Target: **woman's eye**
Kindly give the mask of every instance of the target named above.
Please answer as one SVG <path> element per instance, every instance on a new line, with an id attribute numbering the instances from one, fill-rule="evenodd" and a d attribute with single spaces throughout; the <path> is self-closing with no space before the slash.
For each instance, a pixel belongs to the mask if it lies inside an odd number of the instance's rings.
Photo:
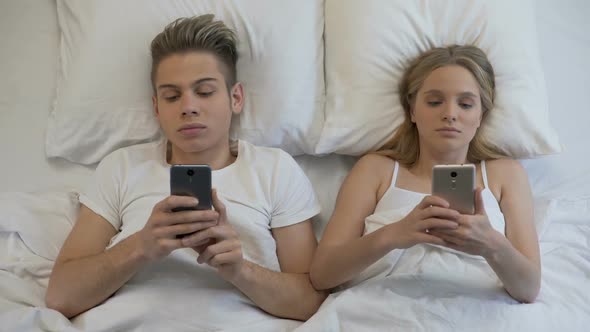
<path id="1" fill-rule="evenodd" d="M 177 95 L 173 96 L 169 96 L 164 98 L 166 101 L 171 102 L 172 102 L 178 99 L 179 96 Z"/>
<path id="2" fill-rule="evenodd" d="M 428 104 L 428 105 L 432 107 L 435 107 L 443 103 L 439 101 L 430 101 L 426 103 Z"/>
<path id="3" fill-rule="evenodd" d="M 465 109 L 469 109 L 473 107 L 473 105 L 471 104 L 465 103 L 461 103 L 459 104 L 461 108 Z"/>

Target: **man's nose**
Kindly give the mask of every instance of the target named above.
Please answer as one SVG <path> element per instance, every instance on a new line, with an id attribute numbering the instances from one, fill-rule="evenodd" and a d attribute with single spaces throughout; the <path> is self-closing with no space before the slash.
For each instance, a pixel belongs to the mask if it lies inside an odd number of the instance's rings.
<path id="1" fill-rule="evenodd" d="M 197 116 L 200 114 L 198 106 L 198 103 L 195 97 L 190 94 L 189 94 L 184 93 L 181 99 L 181 102 L 182 116 Z"/>

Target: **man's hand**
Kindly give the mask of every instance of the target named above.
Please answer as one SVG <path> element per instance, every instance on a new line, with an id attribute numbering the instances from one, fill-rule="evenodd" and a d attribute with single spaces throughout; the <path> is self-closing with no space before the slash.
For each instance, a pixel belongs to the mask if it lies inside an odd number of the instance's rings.
<path id="1" fill-rule="evenodd" d="M 186 247 L 191 247 L 199 253 L 197 262 L 201 264 L 204 263 L 216 268 L 222 277 L 226 280 L 231 281 L 237 276 L 244 264 L 240 241 L 237 233 L 227 221 L 227 215 L 225 206 L 219 199 L 217 195 L 217 191 L 213 190 L 212 194 L 213 204 L 215 209 L 218 213 L 217 225 L 213 226 L 186 237 L 182 239 L 182 245 Z"/>
<path id="2" fill-rule="evenodd" d="M 172 212 L 172 209 L 180 207 L 193 207 L 198 204 L 198 200 L 194 197 L 180 196 L 170 196 L 155 205 L 149 218 L 143 229 L 137 233 L 141 255 L 145 257 L 149 260 L 154 260 L 159 259 L 168 255 L 174 250 L 181 248 L 186 247 L 181 240 L 176 238 L 179 235 L 200 231 L 213 226 L 217 224 L 219 213 L 212 210 L 206 210 L 196 211 L 192 210 L 186 211 Z"/>

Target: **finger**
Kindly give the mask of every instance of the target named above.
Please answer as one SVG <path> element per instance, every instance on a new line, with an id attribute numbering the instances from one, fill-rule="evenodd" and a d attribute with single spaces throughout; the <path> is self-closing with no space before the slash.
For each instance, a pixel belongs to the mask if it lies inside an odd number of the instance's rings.
<path id="1" fill-rule="evenodd" d="M 206 247 L 212 243 L 209 238 L 204 240 L 192 246 L 191 248 L 198 252 L 200 254 Z"/>
<path id="2" fill-rule="evenodd" d="M 203 222 L 198 222 L 190 223 L 176 224 L 169 226 L 161 227 L 155 230 L 157 237 L 164 237 L 171 238 L 180 235 L 192 233 L 217 225 L 217 221 L 207 221 Z"/>
<path id="3" fill-rule="evenodd" d="M 191 248 L 200 254 L 210 245 L 212 245 L 216 243 L 216 241 L 212 239 L 205 239 Z"/>
<path id="4" fill-rule="evenodd" d="M 444 230 L 442 229 L 437 229 L 440 231 L 454 238 L 464 241 L 466 241 L 472 238 L 473 234 L 473 230 L 467 227 L 459 227 L 456 229 L 451 230 L 449 229 Z"/>
<path id="5" fill-rule="evenodd" d="M 219 215 L 216 211 L 210 210 L 200 210 L 198 211 L 181 211 L 169 213 L 167 215 L 165 223 L 169 225 L 172 224 L 178 224 L 200 222 L 206 222 L 213 221 L 217 222 Z"/>
<path id="6" fill-rule="evenodd" d="M 198 263 L 204 263 L 208 264 L 211 259 L 217 255 L 234 250 L 238 247 L 234 241 L 226 240 L 228 241 L 224 241 L 210 245 L 200 254 L 197 260 Z"/>
<path id="7" fill-rule="evenodd" d="M 478 187 L 475 192 L 475 214 L 480 215 L 486 215 L 482 194 L 483 188 L 479 187 Z"/>
<path id="8" fill-rule="evenodd" d="M 463 245 L 464 241 L 455 237 L 445 233 L 438 230 L 431 230 L 428 234 L 434 236 L 443 240 L 446 242 L 446 245 L 450 244 L 459 245 Z"/>
<path id="9" fill-rule="evenodd" d="M 420 218 L 425 219 L 435 217 L 443 219 L 454 220 L 458 219 L 461 215 L 458 211 L 446 208 L 435 206 L 429 206 L 421 211 Z"/>
<path id="10" fill-rule="evenodd" d="M 219 214 L 219 219 L 223 225 L 227 220 L 227 217 L 225 205 L 222 203 L 218 196 L 217 190 L 216 189 L 212 189 L 212 199 L 214 208 Z"/>
<path id="11" fill-rule="evenodd" d="M 213 239 L 219 242 L 224 240 L 233 236 L 232 230 L 222 226 L 217 225 L 198 232 L 183 238 L 183 242 L 184 246 L 188 247 L 192 247 L 206 239 Z"/>
<path id="12" fill-rule="evenodd" d="M 159 251 L 160 250 L 167 253 L 168 254 L 173 251 L 177 249 L 179 249 L 183 247 L 181 242 L 177 239 L 169 239 L 165 238 L 167 239 L 160 239 L 158 240 L 156 246 L 159 247 Z"/>
<path id="13" fill-rule="evenodd" d="M 233 250 L 233 251 L 220 254 L 217 255 L 210 260 L 209 265 L 213 267 L 220 267 L 221 265 L 238 263 L 237 262 L 241 259 L 242 259 L 242 254 L 241 250 Z"/>
<path id="14" fill-rule="evenodd" d="M 166 212 L 172 212 L 172 209 L 180 207 L 189 208 L 195 208 L 198 204 L 198 199 L 194 197 L 186 196 L 179 196 L 171 195 L 163 200 L 156 204 L 154 208 L 159 211 Z"/>
<path id="15" fill-rule="evenodd" d="M 442 198 L 438 197 L 439 196 L 428 195 L 417 205 L 422 209 L 424 209 L 430 206 L 439 206 L 444 208 L 448 208 L 450 205 L 447 201 Z"/>
<path id="16" fill-rule="evenodd" d="M 447 229 L 457 229 L 460 225 L 456 222 L 451 220 L 438 218 L 427 218 L 429 219 L 421 220 L 418 224 L 419 230 L 423 231 L 427 229 L 436 229 L 440 228 Z"/>
<path id="17" fill-rule="evenodd" d="M 444 245 L 446 244 L 445 240 L 439 237 L 431 235 L 430 233 L 427 234 L 425 233 L 421 234 L 420 234 L 418 239 L 420 243 L 426 243 L 438 245 Z"/>

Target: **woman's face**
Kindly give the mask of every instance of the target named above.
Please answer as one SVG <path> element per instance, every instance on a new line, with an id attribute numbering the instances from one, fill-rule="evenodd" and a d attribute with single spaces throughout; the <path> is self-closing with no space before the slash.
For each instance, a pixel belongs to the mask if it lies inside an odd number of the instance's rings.
<path id="1" fill-rule="evenodd" d="M 428 75 L 416 96 L 411 113 L 411 121 L 416 124 L 419 134 L 421 148 L 432 148 L 438 153 L 467 151 L 470 143 L 481 123 L 482 115 L 482 110 L 479 85 L 473 75 L 466 69 L 457 65 L 448 65 L 434 70 Z"/>

